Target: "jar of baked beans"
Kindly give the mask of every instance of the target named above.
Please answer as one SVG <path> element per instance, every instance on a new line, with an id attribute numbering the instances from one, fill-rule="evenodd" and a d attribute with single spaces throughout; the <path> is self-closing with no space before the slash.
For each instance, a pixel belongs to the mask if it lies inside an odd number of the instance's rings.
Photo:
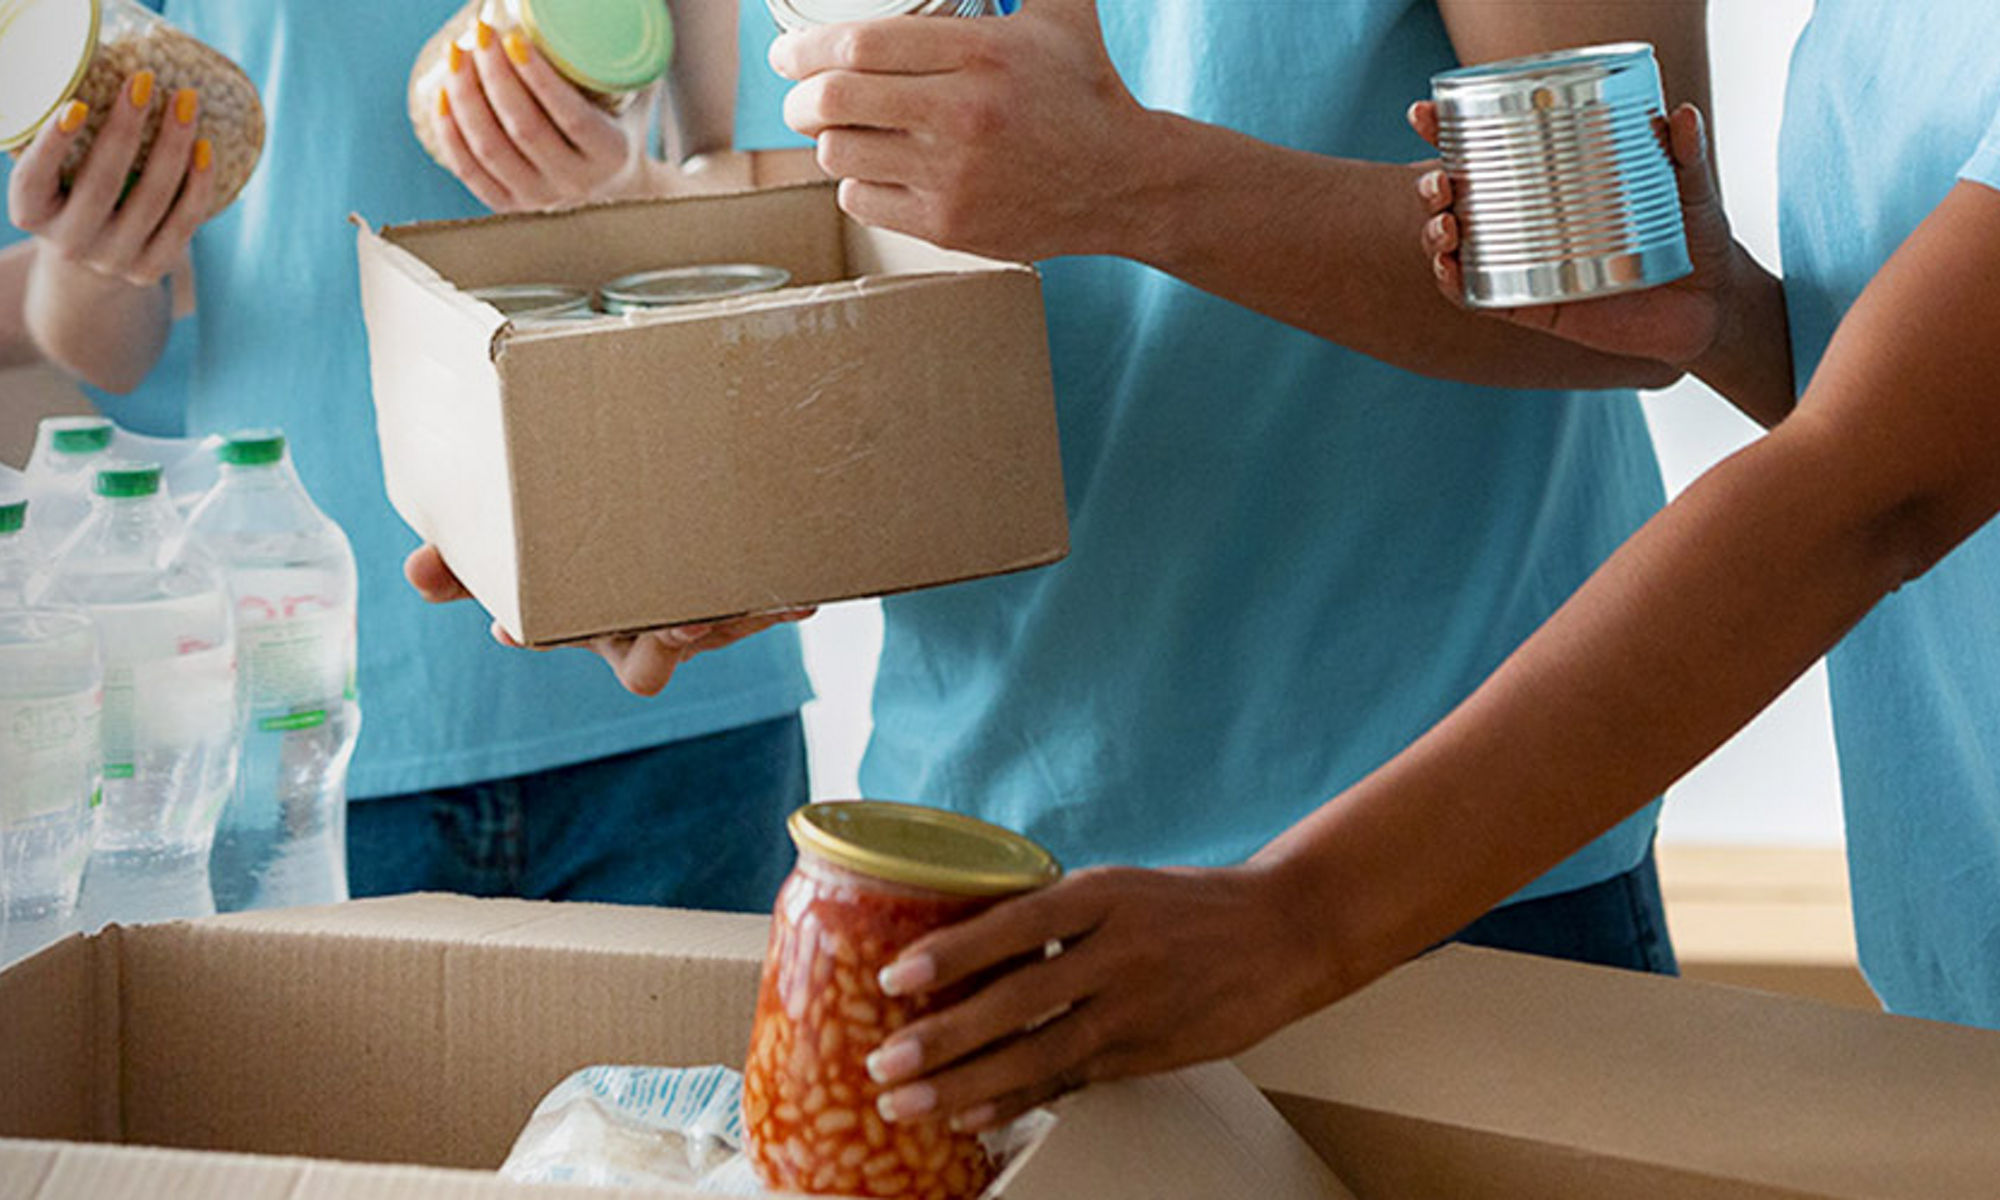
<path id="1" fill-rule="evenodd" d="M 890 998 L 880 988 L 876 975 L 908 944 L 932 930 L 970 917 L 1005 897 L 1043 887 L 1061 874 L 1054 857 L 1029 839 L 970 817 L 932 808 L 875 801 L 812 804 L 794 813 L 787 826 L 798 849 L 797 864 L 778 895 L 744 1080 L 746 1148 L 762 1180 L 773 1189 L 852 1196 L 972 1200 L 993 1180 L 996 1169 L 978 1135 L 953 1131 L 941 1115 L 891 1124 L 876 1111 L 882 1089 L 867 1073 L 865 1059 L 890 1034 L 927 1012 L 962 1000 L 966 988 L 911 998 Z"/>
<path id="2" fill-rule="evenodd" d="M 154 110 L 146 118 L 132 169 L 142 168 L 164 119 L 194 120 L 215 176 L 210 215 L 229 205 L 249 180 L 262 154 L 266 120 L 255 85 L 232 60 L 132 0 L 0 0 L 0 151 L 24 147 L 48 119 L 82 122 L 59 173 L 65 189 L 73 182 L 103 124 L 123 96 Z M 127 82 L 142 71 L 151 73 L 137 86 Z"/>

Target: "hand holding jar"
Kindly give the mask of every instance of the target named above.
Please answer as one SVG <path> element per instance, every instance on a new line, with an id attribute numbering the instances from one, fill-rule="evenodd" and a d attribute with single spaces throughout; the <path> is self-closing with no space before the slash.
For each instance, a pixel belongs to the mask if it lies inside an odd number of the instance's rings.
<path id="1" fill-rule="evenodd" d="M 408 100 L 413 129 L 429 153 L 495 212 L 547 209 L 648 191 L 644 106 L 635 102 L 663 76 L 672 51 L 671 23 L 663 0 L 475 0 L 446 24 L 421 51 L 412 72 Z"/>

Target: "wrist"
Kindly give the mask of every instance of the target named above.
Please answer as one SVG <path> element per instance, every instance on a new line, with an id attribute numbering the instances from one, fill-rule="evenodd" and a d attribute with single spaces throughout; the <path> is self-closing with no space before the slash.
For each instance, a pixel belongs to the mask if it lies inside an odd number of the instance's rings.
<path id="1" fill-rule="evenodd" d="M 1759 307 L 1768 302 L 1765 290 L 1778 287 L 1777 280 L 1763 269 L 1740 243 L 1731 241 L 1729 262 L 1718 290 L 1718 312 L 1714 337 L 1702 351 L 1687 361 L 1671 364 L 1705 380 L 1729 377 L 1740 372 L 1746 356 L 1758 349 Z"/>
<path id="2" fill-rule="evenodd" d="M 1189 212 L 1200 210 L 1205 145 L 1210 126 L 1169 112 L 1141 108 L 1122 136 L 1120 151 L 1130 165 L 1122 172 L 1124 183 L 1099 210 L 1107 221 L 1098 251 L 1165 269 L 1183 255 L 1190 231 Z"/>

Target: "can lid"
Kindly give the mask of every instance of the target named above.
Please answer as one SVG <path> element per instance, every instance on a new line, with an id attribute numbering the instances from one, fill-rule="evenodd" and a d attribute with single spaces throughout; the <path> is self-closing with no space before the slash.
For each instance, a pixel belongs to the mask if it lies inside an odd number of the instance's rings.
<path id="1" fill-rule="evenodd" d="M 672 56 L 673 38 L 671 18 L 663 0 L 518 0 L 522 22 L 539 49 L 561 73 L 580 85 L 602 92 L 625 92 L 643 87 L 665 74 Z"/>
<path id="2" fill-rule="evenodd" d="M 155 495 L 159 490 L 162 477 L 162 468 L 158 463 L 145 462 L 141 463 L 122 463 L 102 468 L 96 474 L 95 490 L 98 495 L 109 498 L 137 498 Z"/>
<path id="3" fill-rule="evenodd" d="M 584 289 L 556 283 L 521 283 L 496 285 L 470 290 L 470 296 L 497 309 L 507 318 L 545 318 L 592 312 L 590 294 Z"/>
<path id="4" fill-rule="evenodd" d="M 905 15 L 936 15 L 966 17 L 987 15 L 995 10 L 988 0 L 767 0 L 767 6 L 780 26 L 791 31 L 827 24 L 877 19 Z"/>
<path id="5" fill-rule="evenodd" d="M 0 0 L 0 150 L 15 150 L 26 143 L 74 92 L 92 59 L 99 25 L 100 0 Z"/>
<path id="6" fill-rule="evenodd" d="M 92 454 L 109 449 L 113 439 L 113 422 L 101 417 L 73 417 L 69 418 L 50 418 L 43 423 L 50 433 L 50 448 L 57 453 L 67 455 Z"/>
<path id="7" fill-rule="evenodd" d="M 1055 881 L 1062 870 L 1051 853 L 1023 835 L 963 814 L 922 806 L 882 801 L 812 803 L 792 813 L 787 828 L 797 846 L 846 869 L 886 881 L 961 895 L 996 896 L 1031 890 Z"/>
<path id="8" fill-rule="evenodd" d="M 24 498 L 8 502 L 0 503 L 0 534 L 10 534 L 18 532 L 24 528 L 28 503 Z"/>
<path id="9" fill-rule="evenodd" d="M 231 434 L 216 448 L 218 462 L 235 466 L 250 466 L 269 465 L 282 461 L 286 448 L 286 440 L 281 431 L 274 429 L 240 430 Z"/>
<path id="10" fill-rule="evenodd" d="M 785 287 L 792 278 L 787 270 L 773 266 L 748 263 L 712 263 L 635 273 L 615 279 L 599 288 L 605 312 L 615 313 L 696 303 L 772 291 Z"/>

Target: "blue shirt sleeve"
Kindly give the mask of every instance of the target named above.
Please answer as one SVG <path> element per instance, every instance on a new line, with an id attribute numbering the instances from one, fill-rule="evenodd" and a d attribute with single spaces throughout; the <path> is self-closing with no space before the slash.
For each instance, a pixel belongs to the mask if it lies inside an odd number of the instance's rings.
<path id="1" fill-rule="evenodd" d="M 1960 172 L 1960 178 L 2000 189 L 2000 113 L 1996 113 L 1986 135 L 1970 160 Z"/>
<path id="2" fill-rule="evenodd" d="M 28 235 L 6 220 L 0 220 L 0 248 L 25 239 Z M 0 208 L 4 208 L 4 197 L 8 187 L 11 170 L 11 156 L 0 152 Z"/>

